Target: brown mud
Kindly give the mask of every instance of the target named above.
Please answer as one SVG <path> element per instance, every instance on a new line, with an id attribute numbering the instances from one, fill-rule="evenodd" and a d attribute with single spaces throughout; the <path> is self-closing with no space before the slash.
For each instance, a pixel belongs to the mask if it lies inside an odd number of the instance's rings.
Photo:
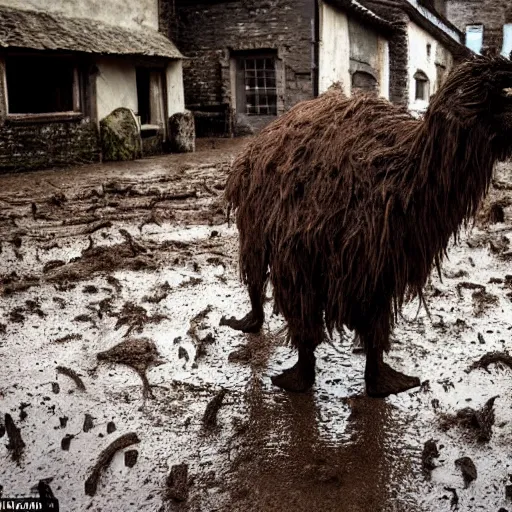
<path id="1" fill-rule="evenodd" d="M 422 387 L 384 400 L 368 398 L 364 392 L 364 356 L 356 351 L 352 332 L 327 340 L 316 351 L 318 371 L 315 387 L 306 394 L 287 394 L 274 387 L 269 379 L 297 360 L 287 341 L 283 321 L 268 300 L 265 305 L 266 319 L 261 335 L 244 335 L 219 324 L 222 317 L 241 316 L 248 310 L 249 300 L 238 280 L 237 230 L 226 223 L 222 194 L 231 159 L 244 141 L 204 141 L 196 154 L 167 156 L 140 161 L 0 177 L 0 365 L 0 418 L 10 418 L 0 425 L 0 481 L 5 493 L 26 494 L 34 483 L 49 477 L 63 510 L 86 511 L 149 510 L 223 511 L 422 512 L 512 510 L 510 485 L 512 424 L 512 272 L 507 254 L 512 233 L 510 169 L 500 167 L 489 200 L 484 204 L 476 227 L 449 250 L 441 279 L 434 274 L 425 292 L 429 314 L 415 302 L 406 306 L 393 337 L 393 347 L 386 359 L 393 367 L 421 378 Z M 114 441 L 117 437 L 138 443 L 136 456 L 132 446 Z"/>

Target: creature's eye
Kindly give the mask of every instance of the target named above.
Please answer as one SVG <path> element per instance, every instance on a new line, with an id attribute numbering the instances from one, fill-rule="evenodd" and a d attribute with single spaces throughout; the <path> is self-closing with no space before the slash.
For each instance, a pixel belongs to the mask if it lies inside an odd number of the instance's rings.
<path id="1" fill-rule="evenodd" d="M 507 98 L 512 98 L 512 87 L 507 87 L 509 88 L 504 88 L 502 91 L 502 95 Z"/>

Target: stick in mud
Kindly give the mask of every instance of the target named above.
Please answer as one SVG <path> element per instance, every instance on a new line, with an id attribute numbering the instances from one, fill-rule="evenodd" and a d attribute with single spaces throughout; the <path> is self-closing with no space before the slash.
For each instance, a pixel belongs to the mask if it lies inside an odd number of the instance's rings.
<path id="1" fill-rule="evenodd" d="M 206 408 L 205 412 L 203 416 L 203 424 L 205 428 L 211 428 L 217 426 L 217 416 L 218 412 L 222 405 L 227 390 L 223 389 L 216 394 L 216 395 L 208 404 Z"/>
<path id="2" fill-rule="evenodd" d="M 91 234 L 99 230 L 112 227 L 112 222 L 110 221 L 101 221 L 99 222 L 93 223 L 93 224 L 83 229 L 81 233 L 82 235 Z"/>
<path id="3" fill-rule="evenodd" d="M 431 471 L 436 468 L 436 464 L 434 463 L 434 459 L 439 457 L 439 453 L 436 442 L 432 439 L 425 442 L 422 454 L 422 467 L 423 471 L 426 476 L 430 476 Z"/>
<path id="4" fill-rule="evenodd" d="M 10 414 L 5 414 L 5 429 L 7 433 L 9 442 L 6 449 L 12 450 L 12 457 L 13 461 L 18 462 L 20 458 L 24 448 L 26 446 L 21 436 L 21 431 L 15 424 Z"/>
<path id="5" fill-rule="evenodd" d="M 128 433 L 118 438 L 103 450 L 100 454 L 96 463 L 93 467 L 90 474 L 85 483 L 85 493 L 90 496 L 94 496 L 97 490 L 97 487 L 101 473 L 110 463 L 116 452 L 134 444 L 141 442 L 136 433 Z"/>
<path id="6" fill-rule="evenodd" d="M 461 470 L 465 485 L 466 489 L 472 481 L 476 480 L 477 476 L 477 470 L 475 465 L 471 458 L 466 456 L 458 459 L 455 461 L 455 465 Z"/>
<path id="7" fill-rule="evenodd" d="M 472 370 L 481 368 L 485 370 L 489 373 L 488 365 L 495 363 L 501 363 L 507 366 L 512 369 L 512 356 L 506 352 L 489 352 L 483 356 L 469 367 L 468 372 L 472 371 Z"/>
<path id="8" fill-rule="evenodd" d="M 55 343 L 63 343 L 71 341 L 78 341 L 82 339 L 84 337 L 80 334 L 75 334 L 77 333 L 73 334 L 69 334 L 59 338 L 58 338 L 52 341 Z"/>
<path id="9" fill-rule="evenodd" d="M 172 466 L 166 482 L 167 486 L 166 498 L 181 502 L 186 501 L 188 497 L 189 490 L 188 489 L 188 464 L 179 464 Z"/>
<path id="10" fill-rule="evenodd" d="M 75 383 L 78 389 L 85 391 L 85 386 L 82 380 L 77 373 L 73 370 L 63 366 L 57 366 L 56 370 L 57 372 L 66 376 L 72 379 Z"/>

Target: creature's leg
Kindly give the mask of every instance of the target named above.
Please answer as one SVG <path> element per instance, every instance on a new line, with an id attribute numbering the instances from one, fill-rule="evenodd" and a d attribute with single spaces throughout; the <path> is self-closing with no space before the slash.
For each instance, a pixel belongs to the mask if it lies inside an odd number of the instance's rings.
<path id="1" fill-rule="evenodd" d="M 315 381 L 315 360 L 314 351 L 317 345 L 321 343 L 324 335 L 322 316 L 321 311 L 311 315 L 305 320 L 294 318 L 290 318 L 284 313 L 289 326 L 291 342 L 293 346 L 298 349 L 298 361 L 290 368 L 285 370 L 279 375 L 272 377 L 273 384 L 287 391 L 300 392 L 304 392 L 310 389 L 313 385 Z"/>
<path id="2" fill-rule="evenodd" d="M 389 347 L 390 326 L 389 315 L 385 314 L 380 316 L 376 322 L 371 325 L 371 329 L 366 329 L 360 333 L 367 353 L 365 373 L 366 392 L 370 397 L 381 398 L 387 397 L 391 394 L 397 394 L 420 385 L 420 378 L 408 376 L 395 370 L 383 361 L 383 351 Z"/>
<path id="3" fill-rule="evenodd" d="M 241 319 L 237 319 L 234 317 L 228 318 L 222 317 L 220 321 L 220 325 L 225 325 L 237 330 L 247 333 L 255 333 L 259 332 L 263 324 L 264 318 L 264 311 L 263 307 L 265 290 L 268 277 L 267 271 L 268 263 L 268 259 L 267 255 L 261 255 L 257 258 L 255 254 L 254 260 L 251 263 L 251 271 L 247 273 L 248 277 L 248 289 L 252 308 L 250 312 Z"/>

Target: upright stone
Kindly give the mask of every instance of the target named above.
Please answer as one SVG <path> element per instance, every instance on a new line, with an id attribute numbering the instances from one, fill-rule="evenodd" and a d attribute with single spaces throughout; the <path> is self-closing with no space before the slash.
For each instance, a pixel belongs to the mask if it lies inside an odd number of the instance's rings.
<path id="1" fill-rule="evenodd" d="M 100 121 L 100 133 L 103 157 L 104 161 L 123 161 L 136 159 L 142 157 L 142 144 L 139 127 L 133 112 L 129 109 L 121 107 L 116 109 Z"/>
<path id="2" fill-rule="evenodd" d="M 195 126 L 193 113 L 189 111 L 184 111 L 186 112 L 176 113 L 169 118 L 168 127 L 170 150 L 173 152 L 195 152 Z"/>

